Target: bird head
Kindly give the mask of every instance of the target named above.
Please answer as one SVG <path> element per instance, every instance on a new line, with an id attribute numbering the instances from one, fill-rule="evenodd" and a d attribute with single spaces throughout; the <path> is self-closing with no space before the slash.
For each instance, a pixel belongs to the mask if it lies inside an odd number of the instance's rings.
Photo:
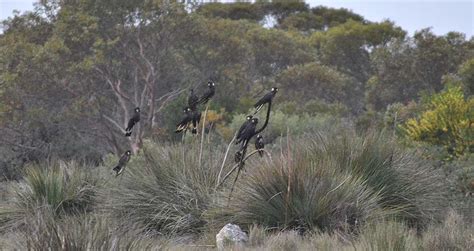
<path id="1" fill-rule="evenodd" d="M 252 118 L 251 122 L 254 124 L 257 124 L 258 122 L 258 118 Z"/>
<path id="2" fill-rule="evenodd" d="M 276 87 L 274 87 L 270 90 L 274 93 L 277 93 L 279 89 Z"/>
<path id="3" fill-rule="evenodd" d="M 249 121 L 254 117 L 252 115 L 248 115 L 246 118 L 247 121 Z"/>
<path id="4" fill-rule="evenodd" d="M 208 86 L 210 87 L 214 87 L 215 85 L 216 84 L 212 81 L 208 81 Z"/>
<path id="5" fill-rule="evenodd" d="M 140 108 L 138 107 L 136 107 L 135 110 L 135 112 L 139 113 L 140 112 Z"/>
<path id="6" fill-rule="evenodd" d="M 263 136 L 259 134 L 258 136 L 257 134 L 257 139 L 262 139 L 263 137 Z"/>
<path id="7" fill-rule="evenodd" d="M 131 151 L 129 150 L 128 150 L 124 153 L 127 155 L 131 155 Z"/>

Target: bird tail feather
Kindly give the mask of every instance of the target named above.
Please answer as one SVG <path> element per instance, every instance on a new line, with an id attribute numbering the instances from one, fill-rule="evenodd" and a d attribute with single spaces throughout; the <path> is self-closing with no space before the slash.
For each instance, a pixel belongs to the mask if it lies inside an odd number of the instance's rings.
<path id="1" fill-rule="evenodd" d="M 187 125 L 185 124 L 180 124 L 177 126 L 177 130 L 176 128 L 175 133 L 177 133 L 181 132 L 187 128 Z"/>
<path id="2" fill-rule="evenodd" d="M 261 109 L 263 107 L 263 103 L 262 105 L 259 105 L 254 108 L 256 108 L 256 112 L 255 110 L 254 115 L 258 113 Z"/>

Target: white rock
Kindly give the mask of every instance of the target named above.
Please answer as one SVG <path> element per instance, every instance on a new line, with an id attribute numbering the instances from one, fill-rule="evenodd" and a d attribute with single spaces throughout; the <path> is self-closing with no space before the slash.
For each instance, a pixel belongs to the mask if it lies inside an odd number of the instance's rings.
<path id="1" fill-rule="evenodd" d="M 248 237 L 246 233 L 242 231 L 240 227 L 236 225 L 228 223 L 228 224 L 223 227 L 216 236 L 216 241 L 217 249 L 220 250 L 225 250 L 225 247 L 230 246 L 238 246 L 243 247 L 246 242 L 248 241 Z"/>

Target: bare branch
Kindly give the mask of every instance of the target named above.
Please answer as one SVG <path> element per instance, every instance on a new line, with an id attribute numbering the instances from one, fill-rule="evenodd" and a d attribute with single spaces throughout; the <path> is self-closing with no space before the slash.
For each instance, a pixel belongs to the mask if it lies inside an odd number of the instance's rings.
<path id="1" fill-rule="evenodd" d="M 108 116 L 104 114 L 102 114 L 100 115 L 116 127 L 122 132 L 124 133 L 123 127 L 114 120 Z"/>

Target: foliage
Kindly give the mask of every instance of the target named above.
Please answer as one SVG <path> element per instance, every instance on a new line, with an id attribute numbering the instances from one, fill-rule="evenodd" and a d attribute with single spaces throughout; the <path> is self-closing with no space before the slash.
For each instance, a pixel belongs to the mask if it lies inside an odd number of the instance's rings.
<path id="1" fill-rule="evenodd" d="M 7 133 L 0 134 L 2 167 L 10 178 L 19 178 L 12 170 L 16 170 L 31 162 L 40 162 L 51 157 L 67 160 L 85 160 L 96 165 L 100 163 L 102 156 L 110 152 L 120 155 L 125 149 L 140 150 L 146 137 L 168 141 L 179 141 L 173 129 L 184 106 L 187 90 L 192 87 L 201 94 L 207 80 L 212 79 L 218 85 L 210 109 L 217 111 L 226 110 L 217 128 L 225 138 L 231 134 L 226 124 L 235 114 L 247 111 L 259 95 L 273 86 L 281 87 L 281 101 L 296 102 L 292 113 L 303 114 L 330 113 L 359 120 L 356 116 L 366 116 L 366 107 L 371 112 L 383 112 L 389 104 L 396 102 L 404 104 L 419 97 L 422 92 L 433 92 L 441 90 L 443 76 L 447 74 L 461 81 L 467 93 L 470 82 L 470 59 L 473 55 L 472 42 L 459 33 L 452 32 L 438 37 L 428 30 L 419 31 L 414 37 L 407 37 L 405 31 L 390 21 L 372 22 L 357 14 L 345 9 L 335 9 L 322 6 L 311 8 L 303 1 L 258 1 L 254 3 L 208 4 L 134 0 L 41 1 L 33 12 L 22 13 L 3 21 L 4 32 L 0 37 L 0 128 Z M 136 127 L 130 140 L 123 137 L 123 129 L 129 118 L 131 109 L 141 105 L 143 119 Z M 363 125 L 373 124 L 370 120 L 381 116 L 375 115 L 360 118 L 368 120 Z"/>
<path id="2" fill-rule="evenodd" d="M 434 95 L 428 98 L 425 108 L 418 119 L 413 118 L 407 121 L 403 127 L 406 134 L 412 140 L 424 142 L 445 147 L 446 151 L 453 156 L 459 156 L 465 153 L 474 151 L 474 125 L 472 119 L 474 116 L 474 98 L 469 98 L 466 100 L 460 87 L 448 87 L 444 92 Z"/>
<path id="3" fill-rule="evenodd" d="M 331 117 L 329 114 L 319 114 L 311 115 L 308 113 L 299 114 L 291 112 L 291 108 L 287 114 L 279 110 L 272 112 L 269 124 L 263 133 L 262 133 L 266 142 L 270 143 L 280 136 L 285 136 L 289 133 L 292 135 L 300 135 L 306 132 L 320 128 L 328 128 L 336 124 L 340 123 L 339 119 Z M 234 116 L 229 126 L 234 132 L 238 130 L 244 121 L 246 116 L 245 114 L 239 114 Z"/>
<path id="4" fill-rule="evenodd" d="M 381 23 L 367 24 L 367 25 L 351 20 L 338 26 L 333 27 L 324 32 L 316 32 L 311 35 L 310 40 L 313 45 L 319 50 L 320 56 L 320 60 L 325 64 L 333 66 L 338 70 L 355 78 L 362 84 L 367 81 L 371 73 L 369 48 L 383 47 L 390 41 L 395 38 L 404 38 L 406 33 L 399 27 L 395 26 L 395 24 L 387 21 Z M 358 86 L 362 89 L 364 87 Z"/>
<path id="5" fill-rule="evenodd" d="M 470 59 L 465 62 L 461 65 L 459 70 L 459 74 L 461 77 L 464 84 L 467 96 L 474 95 L 474 59 Z"/>
<path id="6" fill-rule="evenodd" d="M 467 41 L 463 34 L 453 32 L 442 36 L 436 36 L 430 29 L 425 29 L 416 33 L 413 38 L 405 38 L 401 37 L 390 41 L 387 45 L 375 48 L 371 54 L 371 63 L 374 71 L 368 82 L 367 91 L 367 103 L 375 110 L 384 110 L 389 104 L 397 102 L 405 104 L 411 101 L 416 101 L 423 91 L 431 93 L 442 91 L 443 87 L 443 75 L 456 73 L 460 64 L 474 55 L 474 51 L 472 45 L 472 41 Z"/>
<path id="7" fill-rule="evenodd" d="M 312 101 L 321 101 L 330 104 L 342 104 L 350 108 L 351 111 L 355 113 L 361 109 L 363 105 L 360 99 L 357 99 L 355 93 L 359 92 L 356 82 L 347 75 L 340 72 L 334 68 L 316 63 L 308 63 L 310 64 L 298 65 L 287 68 L 276 77 L 276 81 L 286 94 L 280 98 L 297 102 L 299 108 Z"/>

